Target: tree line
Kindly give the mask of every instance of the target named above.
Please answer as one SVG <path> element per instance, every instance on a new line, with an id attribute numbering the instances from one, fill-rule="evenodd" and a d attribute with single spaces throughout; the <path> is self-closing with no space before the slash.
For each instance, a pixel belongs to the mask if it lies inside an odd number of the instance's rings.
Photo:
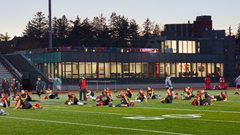
<path id="1" fill-rule="evenodd" d="M 109 19 L 108 19 L 102 15 L 95 17 L 91 20 L 88 18 L 82 19 L 77 16 L 75 20 L 70 20 L 64 15 L 60 18 L 54 17 L 52 21 L 52 25 L 53 45 L 54 47 L 61 46 L 92 46 L 97 47 L 95 46 L 108 47 L 137 47 L 140 40 L 144 41 L 145 40 L 155 36 L 159 36 L 161 32 L 160 25 L 154 23 L 148 19 L 143 23 L 142 30 L 139 25 L 134 19 L 130 19 L 115 13 L 112 13 Z M 42 12 L 37 12 L 33 19 L 29 21 L 23 33 L 25 39 L 28 39 L 40 41 L 44 43 L 47 42 L 44 40 L 48 39 L 48 20 Z M 46 47 L 47 43 L 45 46 L 43 45 L 42 47 Z"/>
<path id="2" fill-rule="evenodd" d="M 93 18 L 91 21 L 89 18 L 82 19 L 77 16 L 75 20 L 69 20 L 64 14 L 61 18 L 54 17 L 52 21 L 52 25 L 53 47 L 65 46 L 82 47 L 145 47 L 145 45 L 150 38 L 157 37 L 161 35 L 161 29 L 159 24 L 153 22 L 148 18 L 144 21 L 142 25 L 137 24 L 137 23 L 134 19 L 130 19 L 126 17 L 113 12 L 108 19 L 102 14 Z M 22 50 L 38 48 L 44 48 L 48 47 L 48 20 L 43 12 L 38 12 L 34 15 L 33 19 L 28 22 L 24 31 L 23 32 L 23 37 L 21 37 L 16 40 L 9 42 L 10 36 L 9 38 L 8 33 L 0 34 L 0 50 L 6 52 L 11 52 L 17 50 Z M 236 36 L 236 42 L 240 47 L 240 24 Z"/>

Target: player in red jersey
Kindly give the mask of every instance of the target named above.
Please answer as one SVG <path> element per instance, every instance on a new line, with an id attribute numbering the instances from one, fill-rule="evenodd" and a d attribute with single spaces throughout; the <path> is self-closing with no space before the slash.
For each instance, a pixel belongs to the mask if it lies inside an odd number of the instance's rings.
<path id="1" fill-rule="evenodd" d="M 171 88 L 167 90 L 167 92 L 166 96 L 162 101 L 161 99 L 161 103 L 172 103 L 173 101 L 173 94 L 174 96 L 173 88 L 172 90 Z"/>
<path id="2" fill-rule="evenodd" d="M 141 88 L 138 93 L 136 99 L 135 97 L 135 101 L 142 102 L 143 102 L 144 99 L 147 103 L 147 97 L 146 97 L 144 92 Z"/>
<path id="3" fill-rule="evenodd" d="M 2 97 L 1 100 L 1 105 L 2 107 L 6 107 L 6 108 L 10 107 L 10 97 L 8 96 L 4 93 L 2 93 L 1 96 Z"/>

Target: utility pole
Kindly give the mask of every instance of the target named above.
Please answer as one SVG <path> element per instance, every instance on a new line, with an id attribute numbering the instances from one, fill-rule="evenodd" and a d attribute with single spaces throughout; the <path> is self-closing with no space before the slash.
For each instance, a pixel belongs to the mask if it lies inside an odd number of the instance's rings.
<path id="1" fill-rule="evenodd" d="M 48 1 L 49 11 L 49 48 L 52 48 L 52 18 L 51 15 L 52 17 L 51 12 L 51 0 Z"/>

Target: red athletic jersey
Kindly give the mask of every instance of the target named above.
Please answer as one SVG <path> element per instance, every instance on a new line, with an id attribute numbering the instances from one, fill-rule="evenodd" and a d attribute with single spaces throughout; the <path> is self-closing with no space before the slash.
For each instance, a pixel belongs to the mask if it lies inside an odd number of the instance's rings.
<path id="1" fill-rule="evenodd" d="M 86 89 L 86 81 L 87 80 L 83 79 L 81 81 L 80 79 L 79 85 L 81 89 Z"/>
<path id="2" fill-rule="evenodd" d="M 8 99 L 7 98 L 5 95 L 4 97 L 2 97 L 1 101 L 4 102 Z"/>

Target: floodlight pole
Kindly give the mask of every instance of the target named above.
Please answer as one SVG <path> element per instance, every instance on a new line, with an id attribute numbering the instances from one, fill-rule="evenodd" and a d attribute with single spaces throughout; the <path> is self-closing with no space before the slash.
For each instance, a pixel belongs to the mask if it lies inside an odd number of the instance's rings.
<path id="1" fill-rule="evenodd" d="M 51 12 L 51 0 L 48 1 L 49 11 L 49 31 L 48 29 L 49 33 L 49 48 L 52 48 L 52 19 L 51 15 L 52 17 Z"/>

